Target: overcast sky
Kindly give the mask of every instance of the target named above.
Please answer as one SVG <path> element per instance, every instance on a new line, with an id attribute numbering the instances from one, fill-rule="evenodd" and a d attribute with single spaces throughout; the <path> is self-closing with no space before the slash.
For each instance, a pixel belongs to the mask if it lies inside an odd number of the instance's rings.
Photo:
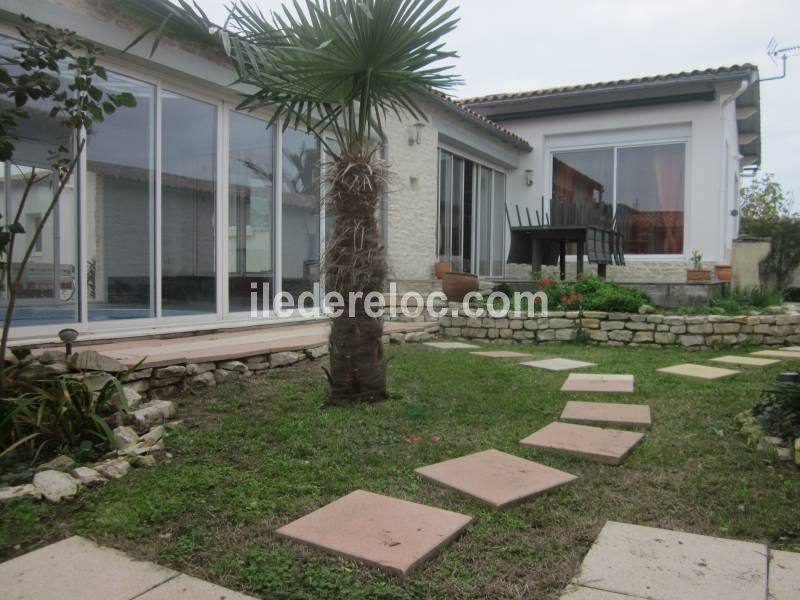
<path id="1" fill-rule="evenodd" d="M 759 66 L 761 78 L 778 75 L 781 69 L 766 56 L 767 42 L 774 36 L 781 47 L 800 45 L 800 0 L 652 0 L 451 0 L 451 4 L 459 6 L 460 25 L 447 42 L 457 52 L 456 71 L 466 83 L 451 93 L 459 97 L 628 78 L 750 62 Z M 761 95 L 762 141 L 762 174 L 771 171 L 794 197 L 795 207 L 800 208 L 800 56 L 789 59 L 787 79 L 762 83 Z M 226 14 L 221 0 L 197 0 L 215 21 L 223 22 Z M 250 0 L 265 11 L 281 6 L 280 0 Z"/>

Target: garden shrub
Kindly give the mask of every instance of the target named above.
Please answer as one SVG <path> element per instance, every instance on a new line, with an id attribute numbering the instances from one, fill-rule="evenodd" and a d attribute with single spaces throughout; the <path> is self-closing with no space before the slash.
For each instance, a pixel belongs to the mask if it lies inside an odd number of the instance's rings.
<path id="1" fill-rule="evenodd" d="M 769 435 L 780 437 L 784 439 L 794 439 L 800 437 L 800 382 L 778 382 L 772 388 L 764 393 L 761 400 L 754 407 L 752 411 L 761 424 L 765 432 Z"/>
<path id="2" fill-rule="evenodd" d="M 539 288 L 548 296 L 548 310 L 575 310 L 580 308 L 584 310 L 616 312 L 637 312 L 641 306 L 648 303 L 649 299 L 647 295 L 638 290 L 624 287 L 596 276 L 586 276 L 575 282 L 561 282 L 549 277 L 538 280 Z"/>
<path id="3" fill-rule="evenodd" d="M 781 289 L 789 283 L 795 270 L 800 266 L 800 218 L 794 217 L 785 217 L 778 220 L 770 221 L 742 221 L 742 231 L 750 235 L 771 238 L 772 247 L 769 254 L 760 265 L 762 279 L 769 282 L 773 286 Z"/>

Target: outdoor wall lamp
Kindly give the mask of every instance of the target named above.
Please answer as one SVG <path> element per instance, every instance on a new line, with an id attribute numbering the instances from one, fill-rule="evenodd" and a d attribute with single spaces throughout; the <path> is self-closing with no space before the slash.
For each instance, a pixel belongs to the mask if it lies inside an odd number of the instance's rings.
<path id="1" fill-rule="evenodd" d="M 409 146 L 419 145 L 421 141 L 421 130 L 424 128 L 425 124 L 421 122 L 418 122 L 413 125 L 413 129 L 411 130 L 408 142 L 409 142 Z"/>
<path id="2" fill-rule="evenodd" d="M 57 334 L 59 338 L 65 345 L 65 351 L 68 356 L 72 354 L 72 343 L 76 341 L 78 337 L 79 333 L 76 329 L 66 328 L 61 330 Z"/>
<path id="3" fill-rule="evenodd" d="M 527 186 L 529 187 L 533 186 L 533 170 L 531 169 L 526 169 L 525 172 L 525 177 L 526 177 L 525 181 Z"/>

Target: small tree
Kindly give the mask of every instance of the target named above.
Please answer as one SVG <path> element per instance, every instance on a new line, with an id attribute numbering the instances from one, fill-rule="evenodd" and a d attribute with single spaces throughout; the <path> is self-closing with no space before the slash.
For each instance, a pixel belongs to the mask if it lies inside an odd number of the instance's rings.
<path id="1" fill-rule="evenodd" d="M 790 200 L 786 198 L 784 191 L 780 183 L 774 181 L 774 174 L 767 173 L 761 179 L 755 178 L 750 185 L 741 189 L 740 196 L 740 217 L 744 227 L 750 222 L 756 221 L 763 222 L 772 222 L 792 216 L 792 208 Z"/>
<path id="2" fill-rule="evenodd" d="M 12 55 L 0 57 L 0 161 L 14 161 L 16 130 L 21 122 L 32 117 L 27 110 L 36 102 L 49 101 L 49 115 L 55 126 L 63 128 L 69 133 L 69 144 L 50 148 L 48 158 L 50 170 L 43 173 L 32 166 L 29 172 L 21 171 L 24 178 L 23 192 L 14 215 L 7 215 L 0 231 L 0 278 L 7 291 L 8 298 L 0 343 L 0 390 L 5 390 L 7 382 L 6 369 L 6 353 L 13 315 L 21 282 L 30 258 L 43 231 L 74 171 L 86 144 L 86 134 L 94 122 L 100 122 L 118 108 L 135 106 L 136 100 L 131 93 L 108 93 L 94 83 L 107 78 L 105 69 L 96 63 L 99 49 L 73 32 L 36 23 L 24 16 L 18 29 L 21 41 L 13 46 Z M 17 237 L 27 233 L 20 221 L 34 185 L 49 176 L 51 171 L 57 176 L 54 193 L 36 228 L 27 238 L 27 246 L 16 249 L 22 253 L 15 262 L 15 244 Z"/>

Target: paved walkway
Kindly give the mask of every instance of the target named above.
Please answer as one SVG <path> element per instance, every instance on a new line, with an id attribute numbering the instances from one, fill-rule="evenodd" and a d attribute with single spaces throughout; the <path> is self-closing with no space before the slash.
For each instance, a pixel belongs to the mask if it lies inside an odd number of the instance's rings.
<path id="1" fill-rule="evenodd" d="M 326 344 L 328 340 L 329 326 L 328 322 L 312 322 L 295 325 L 287 325 L 218 332 L 200 335 L 185 335 L 163 339 L 151 338 L 91 343 L 75 348 L 83 350 L 91 349 L 118 360 L 127 366 L 132 366 L 144 360 L 142 367 L 151 367 L 192 362 L 213 362 L 232 359 L 238 359 L 270 353 L 305 349 Z M 428 322 L 405 323 L 401 322 L 385 322 L 384 334 L 422 331 L 433 324 Z M 33 352 L 42 353 L 44 348 Z"/>
<path id="2" fill-rule="evenodd" d="M 74 536 L 0 564 L 0 596 L 5 600 L 244 600 L 253 598 L 148 562 L 134 560 L 120 551 L 99 546 L 82 537 Z"/>

